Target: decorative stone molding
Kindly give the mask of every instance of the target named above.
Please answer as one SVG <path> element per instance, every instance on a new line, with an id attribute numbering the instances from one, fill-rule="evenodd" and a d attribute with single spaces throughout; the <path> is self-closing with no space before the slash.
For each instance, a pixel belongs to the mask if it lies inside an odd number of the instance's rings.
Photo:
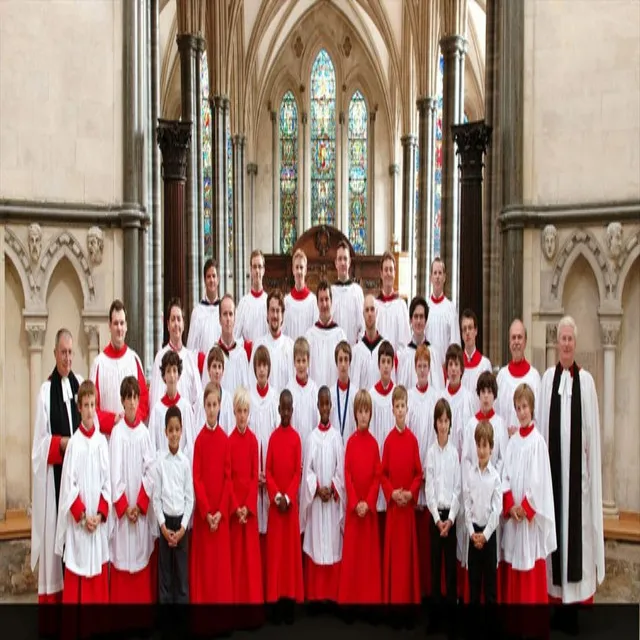
<path id="1" fill-rule="evenodd" d="M 163 180 L 186 181 L 187 165 L 187 158 L 191 143 L 192 131 L 192 122 L 173 121 L 158 119 L 157 139 L 162 155 Z M 228 99 L 215 96 L 215 103 L 216 109 L 225 108 L 225 99 L 228 104 Z"/>
<path id="2" fill-rule="evenodd" d="M 346 58 L 349 58 L 350 54 L 352 50 L 352 44 L 349 35 L 346 35 L 342 44 L 342 50 Z"/>
<path id="3" fill-rule="evenodd" d="M 29 351 L 42 351 L 44 344 L 44 340 L 46 332 L 46 320 L 25 320 L 25 329 L 27 333 L 29 344 Z"/>
<path id="4" fill-rule="evenodd" d="M 96 324 L 89 324 L 85 321 L 83 328 L 86 335 L 87 336 L 88 346 L 90 350 L 99 350 L 99 326 Z"/>
<path id="5" fill-rule="evenodd" d="M 615 347 L 617 344 L 620 328 L 620 322 L 609 322 L 605 321 L 600 323 L 601 340 L 604 347 Z"/>
<path id="6" fill-rule="evenodd" d="M 17 272 L 22 284 L 26 305 L 30 307 L 30 301 L 34 299 L 37 295 L 37 284 L 32 269 L 30 257 L 22 243 L 10 228 L 5 228 L 5 250 L 9 256 Z"/>
<path id="7" fill-rule="evenodd" d="M 37 264 L 40 258 L 42 247 L 42 231 L 40 225 L 37 223 L 33 223 L 29 225 L 28 232 L 28 245 L 30 258 L 33 264 Z"/>
<path id="8" fill-rule="evenodd" d="M 623 230 L 622 226 L 619 222 L 615 221 L 608 224 L 606 231 L 606 242 L 609 252 L 610 257 L 615 261 L 619 256 L 622 251 L 623 241 Z"/>
<path id="9" fill-rule="evenodd" d="M 555 346 L 557 342 L 557 323 L 546 323 L 546 345 L 551 347 L 551 345 Z"/>
<path id="10" fill-rule="evenodd" d="M 543 253 L 548 261 L 552 261 L 556 255 L 557 245 L 557 228 L 553 225 L 549 224 L 544 227 L 541 238 L 542 248 Z"/>
<path id="11" fill-rule="evenodd" d="M 298 35 L 292 44 L 293 50 L 296 56 L 296 58 L 300 58 L 301 57 L 304 50 L 304 46 L 301 37 Z"/>
<path id="12" fill-rule="evenodd" d="M 104 246 L 103 232 L 98 226 L 92 226 L 87 233 L 87 248 L 90 262 L 94 265 L 99 265 L 102 261 Z"/>

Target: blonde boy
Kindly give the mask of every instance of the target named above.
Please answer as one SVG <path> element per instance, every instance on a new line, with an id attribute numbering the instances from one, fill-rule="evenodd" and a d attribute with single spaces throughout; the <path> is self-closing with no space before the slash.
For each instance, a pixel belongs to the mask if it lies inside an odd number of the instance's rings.
<path id="1" fill-rule="evenodd" d="M 285 309 L 283 328 L 283 333 L 295 341 L 299 337 L 305 335 L 318 319 L 318 311 L 316 295 L 308 289 L 306 285 L 307 261 L 306 255 L 302 249 L 298 249 L 293 253 L 292 266 L 294 281 L 294 286 L 284 299 Z"/>

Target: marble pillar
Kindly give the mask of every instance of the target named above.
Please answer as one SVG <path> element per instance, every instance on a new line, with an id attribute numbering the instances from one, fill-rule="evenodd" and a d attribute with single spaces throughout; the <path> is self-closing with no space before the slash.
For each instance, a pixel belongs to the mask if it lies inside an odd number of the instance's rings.
<path id="1" fill-rule="evenodd" d="M 197 165 L 196 170 L 196 186 L 197 200 L 196 204 L 197 236 L 197 280 L 202 276 L 205 261 L 204 250 L 204 176 L 203 157 L 202 153 L 203 145 L 202 112 L 202 93 L 201 78 L 202 60 L 205 49 L 205 40 L 201 37 L 197 37 L 194 62 L 195 96 L 196 103 L 195 114 L 195 144 Z M 196 289 L 196 296 L 194 303 L 199 300 L 199 283 Z"/>
<path id="2" fill-rule="evenodd" d="M 240 301 L 245 291 L 245 242 L 245 203 L 244 199 L 245 177 L 245 135 L 238 134 L 233 136 L 232 141 L 233 204 L 233 252 L 234 274 L 234 299 Z"/>
<path id="3" fill-rule="evenodd" d="M 546 369 L 557 365 L 557 322 L 546 323 Z"/>
<path id="4" fill-rule="evenodd" d="M 403 153 L 402 186 L 402 218 L 401 251 L 406 252 L 411 252 L 413 247 L 413 239 L 415 227 L 415 192 L 416 188 L 415 173 L 415 159 L 417 140 L 415 135 L 409 134 L 401 137 L 401 141 Z"/>
<path id="5" fill-rule="evenodd" d="M 281 253 L 280 207 L 279 203 L 280 167 L 279 157 L 280 146 L 277 111 L 270 111 L 272 138 L 272 253 L 277 254 Z M 301 216 L 298 219 L 299 225 Z"/>
<path id="6" fill-rule="evenodd" d="M 367 149 L 368 153 L 367 182 L 368 187 L 367 192 L 367 221 L 368 225 L 367 244 L 367 252 L 371 254 L 375 253 L 374 248 L 375 230 L 375 172 L 376 152 L 375 135 L 376 111 L 371 111 L 369 115 L 368 142 Z"/>
<path id="7" fill-rule="evenodd" d="M 248 220 L 246 226 L 249 230 L 249 254 L 255 247 L 255 201 L 256 179 L 258 171 L 258 165 L 255 163 L 247 163 L 248 185 L 248 196 L 249 200 L 248 205 Z"/>
<path id="8" fill-rule="evenodd" d="M 160 119 L 157 131 L 158 141 L 162 155 L 162 170 L 164 185 L 164 264 L 172 266 L 164 272 L 163 305 L 165 312 L 170 298 L 179 297 L 184 308 L 184 299 L 187 294 L 186 251 L 185 189 L 188 157 L 192 133 L 192 123 Z M 189 316 L 185 308 L 185 326 Z M 165 323 L 164 343 L 167 339 Z"/>
<path id="9" fill-rule="evenodd" d="M 301 153 L 299 157 L 303 159 L 303 171 L 300 175 L 304 175 L 304 188 L 299 184 L 298 188 L 302 190 L 304 199 L 302 211 L 303 215 L 298 217 L 298 237 L 300 237 L 305 230 L 311 228 L 311 171 L 312 161 L 306 161 L 306 154 L 309 143 L 307 138 L 308 134 L 308 114 L 303 111 L 301 120 L 302 124 Z"/>
<path id="10" fill-rule="evenodd" d="M 600 326 L 602 343 L 604 351 L 604 365 L 603 422 L 603 482 L 602 487 L 603 513 L 605 517 L 618 518 L 619 513 L 615 498 L 615 384 L 616 362 L 616 351 L 620 329 L 620 320 L 601 320 Z"/>
<path id="11" fill-rule="evenodd" d="M 392 214 L 390 222 L 389 247 L 385 247 L 382 251 L 389 250 L 399 237 L 399 226 L 401 223 L 401 218 L 398 214 L 397 199 L 397 182 L 400 169 L 399 164 L 394 163 L 389 165 L 390 189 L 390 205 Z"/>

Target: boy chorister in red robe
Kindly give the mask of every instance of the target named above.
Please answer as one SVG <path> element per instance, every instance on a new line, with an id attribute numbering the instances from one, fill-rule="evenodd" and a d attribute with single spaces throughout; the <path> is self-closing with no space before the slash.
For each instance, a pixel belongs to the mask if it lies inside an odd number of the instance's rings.
<path id="1" fill-rule="evenodd" d="M 281 392 L 279 403 L 280 425 L 273 433 L 269 441 L 266 469 L 266 480 L 270 504 L 269 509 L 267 539 L 267 559 L 266 602 L 283 604 L 280 612 L 288 623 L 293 623 L 293 603 L 304 601 L 304 596 L 298 503 L 298 493 L 300 484 L 302 456 L 300 437 L 291 424 L 293 409 L 292 394 L 286 389 Z"/>
<path id="2" fill-rule="evenodd" d="M 415 436 L 406 426 L 407 404 L 407 392 L 403 386 L 398 386 L 393 391 L 392 397 L 395 426 L 385 440 L 382 459 L 382 486 L 387 503 L 387 519 L 385 531 L 383 571 L 383 602 L 400 605 L 419 604 L 421 600 L 417 539 L 414 512 L 423 478 L 423 472 L 419 452 L 418 442 Z"/>
<path id="3" fill-rule="evenodd" d="M 209 351 L 207 358 L 207 369 L 209 373 L 209 380 L 219 392 L 219 410 L 217 419 L 217 423 L 224 430 L 225 434 L 230 435 L 235 423 L 233 412 L 233 394 L 223 389 L 221 381 L 224 373 L 225 365 L 225 359 L 224 354 L 220 346 L 216 345 Z M 195 412 L 196 420 L 195 422 L 196 426 L 195 431 L 196 437 L 207 421 L 204 400 L 199 403 L 198 409 Z"/>
<path id="4" fill-rule="evenodd" d="M 107 603 L 109 599 L 108 578 L 109 547 L 108 542 L 108 521 L 111 498 L 111 486 L 107 438 L 95 428 L 95 414 L 96 390 L 92 381 L 83 381 L 78 390 L 78 402 L 81 418 L 80 426 L 68 442 L 63 463 L 56 535 L 55 553 L 63 558 L 65 570 L 62 600 L 63 604 L 84 604 Z"/>
<path id="5" fill-rule="evenodd" d="M 510 438 L 506 453 L 502 480 L 504 522 L 502 543 L 506 565 L 504 592 L 506 602 L 510 604 L 539 604 L 548 602 L 547 587 L 546 559 L 556 548 L 555 514 L 549 456 L 546 444 L 543 437 L 533 423 L 535 407 L 533 390 L 527 384 L 521 384 L 515 390 L 513 399 L 520 426 L 519 430 Z"/>
<path id="6" fill-rule="evenodd" d="M 110 577 L 110 602 L 121 604 L 149 604 L 154 600 L 156 574 L 151 572 L 150 558 L 154 549 L 154 539 L 157 535 L 157 525 L 154 511 L 150 507 L 150 501 L 153 494 L 153 473 L 155 454 L 148 430 L 137 416 L 140 391 L 137 378 L 128 375 L 121 383 L 121 399 L 124 410 L 124 419 L 118 422 L 111 433 L 109 448 L 113 503 L 116 517 L 110 543 L 111 568 Z"/>
<path id="7" fill-rule="evenodd" d="M 258 604 L 264 601 L 257 512 L 258 506 L 258 487 L 259 461 L 258 440 L 252 431 L 248 429 L 250 402 L 250 394 L 246 388 L 240 386 L 235 392 L 233 401 L 236 426 L 229 438 L 231 470 L 230 517 L 231 556 L 233 576 L 234 602 L 238 604 Z"/>
<path id="8" fill-rule="evenodd" d="M 305 593 L 307 601 L 326 602 L 337 602 L 342 554 L 342 533 L 344 521 L 345 492 L 344 487 L 344 450 L 340 433 L 330 424 L 331 396 L 328 386 L 322 386 L 318 393 L 317 405 L 321 421 L 308 437 L 305 451 L 300 498 L 300 514 L 301 530 L 305 531 L 303 547 L 305 568 Z"/>
<path id="9" fill-rule="evenodd" d="M 218 388 L 210 381 L 204 390 L 204 406 L 206 414 L 206 423 L 197 437 L 194 450 L 193 477 L 196 509 L 194 514 L 190 574 L 190 593 L 191 603 L 207 603 L 224 604 L 233 602 L 232 573 L 230 553 L 229 523 L 230 471 L 230 457 L 228 437 L 217 422 L 220 397 Z"/>
<path id="10" fill-rule="evenodd" d="M 355 605 L 366 605 L 379 604 L 382 597 L 379 529 L 376 507 L 381 475 L 381 464 L 378 444 L 369 430 L 372 410 L 371 395 L 365 390 L 359 390 L 354 399 L 354 411 L 358 429 L 349 439 L 346 446 L 344 479 L 347 499 L 344 531 L 341 575 L 338 599 L 340 604 Z"/>

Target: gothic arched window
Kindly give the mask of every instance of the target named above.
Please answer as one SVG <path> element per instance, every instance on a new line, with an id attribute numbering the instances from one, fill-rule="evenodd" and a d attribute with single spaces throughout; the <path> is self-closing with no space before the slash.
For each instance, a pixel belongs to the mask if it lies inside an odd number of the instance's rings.
<path id="1" fill-rule="evenodd" d="M 209 102 L 209 82 L 206 52 L 202 56 L 201 73 L 201 102 L 202 148 L 203 181 L 204 235 L 204 252 L 205 258 L 211 257 L 213 253 L 212 207 L 212 169 L 211 110 Z"/>
<path id="2" fill-rule="evenodd" d="M 310 134 L 311 170 L 311 224 L 335 224 L 336 196 L 335 174 L 336 158 L 336 85 L 334 65 L 327 51 L 322 48 L 314 61 L 311 73 L 311 84 L 310 111 L 311 115 Z"/>
<path id="3" fill-rule="evenodd" d="M 366 102 L 361 92 L 357 90 L 353 95 L 349 105 L 348 136 L 348 183 L 349 239 L 356 253 L 363 254 L 367 251 L 367 181 L 368 159 L 368 114 Z"/>
<path id="4" fill-rule="evenodd" d="M 280 249 L 282 254 L 290 254 L 297 239 L 298 193 L 298 107 L 292 91 L 287 91 L 282 99 L 279 112 L 280 167 Z"/>

